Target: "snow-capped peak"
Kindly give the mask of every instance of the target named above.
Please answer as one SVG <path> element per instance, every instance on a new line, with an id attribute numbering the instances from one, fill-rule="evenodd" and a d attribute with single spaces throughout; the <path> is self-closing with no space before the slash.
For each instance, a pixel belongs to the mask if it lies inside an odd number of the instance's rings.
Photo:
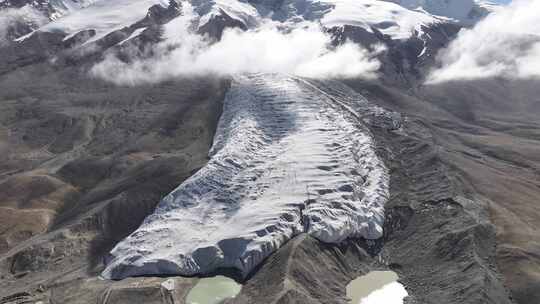
<path id="1" fill-rule="evenodd" d="M 229 17 L 245 24 L 247 28 L 256 26 L 265 19 L 288 24 L 299 24 L 304 21 L 316 22 L 328 28 L 345 25 L 351 25 L 363 28 L 370 32 L 376 30 L 393 39 L 406 39 L 417 33 L 421 33 L 423 28 L 440 22 L 458 22 L 464 24 L 472 24 L 496 8 L 496 5 L 486 0 L 353 0 L 288 0 L 278 1 L 274 0 L 256 1 L 228 0 L 193 0 L 189 2 L 199 16 L 199 24 L 205 24 L 214 16 L 224 13 Z M 115 1 L 105 0 L 49 0 L 48 4 L 50 17 L 53 21 L 40 28 L 41 31 L 62 32 L 70 36 L 84 30 L 94 30 L 97 35 L 91 40 L 96 40 L 111 32 L 132 24 L 143 18 L 150 7 L 156 4 L 168 6 L 168 0 L 119 0 Z M 3 6 L 10 3 L 10 0 L 4 0 Z"/>
<path id="2" fill-rule="evenodd" d="M 431 14 L 450 18 L 462 23 L 469 24 L 477 21 L 486 15 L 496 7 L 496 4 L 481 0 L 402 0 L 389 0 L 402 6 L 408 9 L 416 9 L 420 8 Z"/>

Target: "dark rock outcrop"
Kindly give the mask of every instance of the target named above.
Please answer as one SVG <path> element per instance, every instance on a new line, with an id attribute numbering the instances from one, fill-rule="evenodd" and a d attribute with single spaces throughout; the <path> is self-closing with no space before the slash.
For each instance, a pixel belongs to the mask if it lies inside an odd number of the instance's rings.
<path id="1" fill-rule="evenodd" d="M 220 10 L 219 14 L 215 14 L 209 19 L 207 23 L 200 25 L 198 30 L 198 34 L 203 35 L 207 35 L 211 41 L 217 41 L 221 40 L 224 31 L 229 28 L 231 29 L 236 28 L 243 30 L 247 30 L 247 25 L 243 21 L 233 18 L 221 9 Z"/>

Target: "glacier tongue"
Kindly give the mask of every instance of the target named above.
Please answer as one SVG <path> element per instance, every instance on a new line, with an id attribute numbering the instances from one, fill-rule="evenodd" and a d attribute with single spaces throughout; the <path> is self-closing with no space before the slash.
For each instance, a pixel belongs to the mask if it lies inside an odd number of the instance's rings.
<path id="1" fill-rule="evenodd" d="M 348 237 L 361 236 L 372 239 L 382 236 L 383 206 L 388 196 L 388 173 L 382 161 L 377 157 L 369 132 L 362 124 L 361 117 L 336 94 L 322 91 L 308 81 L 277 74 L 238 76 L 227 95 L 208 164 L 174 190 L 159 203 L 154 213 L 145 219 L 140 228 L 118 244 L 112 251 L 104 276 L 109 278 L 120 279 L 128 276 L 170 274 L 189 275 L 209 273 L 219 268 L 237 268 L 244 275 L 288 240 L 300 233 L 306 232 L 326 242 L 340 242 Z M 358 94 L 354 104 L 364 112 L 371 106 Z"/>

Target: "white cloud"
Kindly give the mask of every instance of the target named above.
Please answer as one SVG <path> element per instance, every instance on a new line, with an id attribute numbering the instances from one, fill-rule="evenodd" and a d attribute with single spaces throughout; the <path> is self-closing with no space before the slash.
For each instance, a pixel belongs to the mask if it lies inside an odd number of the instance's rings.
<path id="1" fill-rule="evenodd" d="M 46 22 L 47 18 L 38 11 L 30 6 L 27 5 L 20 8 L 11 8 L 0 10 L 0 46 L 5 45 L 7 42 L 10 28 L 14 26 L 18 23 L 24 23 L 29 24 L 34 27 L 36 27 Z"/>
<path id="2" fill-rule="evenodd" d="M 152 58 L 126 63 L 111 55 L 93 67 L 91 73 L 96 76 L 109 80 L 118 84 L 128 84 L 133 85 L 144 82 L 156 82 L 183 75 L 200 75 L 204 74 L 221 75 L 231 75 L 243 73 L 276 72 L 316 78 L 333 77 L 374 77 L 380 64 L 375 57 L 376 52 L 371 52 L 349 42 L 336 48 L 330 48 L 330 36 L 322 31 L 319 25 L 308 23 L 301 27 L 286 31 L 280 30 L 280 24 L 269 22 L 262 24 L 259 28 L 245 32 L 235 29 L 227 29 L 219 42 L 211 44 L 201 36 L 189 32 L 193 15 L 187 14 L 174 20 L 165 26 L 165 41 L 157 45 Z M 185 6 L 183 11 L 189 11 Z"/>
<path id="3" fill-rule="evenodd" d="M 450 43 L 449 47 L 440 52 L 437 59 L 441 62 L 441 67 L 431 72 L 426 83 L 437 83 L 455 80 L 465 80 L 499 76 L 509 78 L 525 78 L 540 77 L 540 23 L 539 19 L 540 5 L 540 0 L 516 0 L 507 6 L 501 8 L 484 19 L 471 29 L 462 30 L 456 39 Z"/>
<path id="4" fill-rule="evenodd" d="M 386 285 L 379 289 L 372 292 L 366 297 L 362 299 L 359 304 L 403 304 L 403 300 L 408 294 L 404 287 L 400 283 L 396 282 L 393 282 Z"/>

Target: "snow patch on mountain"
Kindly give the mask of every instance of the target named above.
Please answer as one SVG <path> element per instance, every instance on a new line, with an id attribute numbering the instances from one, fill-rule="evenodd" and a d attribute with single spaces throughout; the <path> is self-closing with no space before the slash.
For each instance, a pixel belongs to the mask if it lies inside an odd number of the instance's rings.
<path id="1" fill-rule="evenodd" d="M 103 273 L 105 277 L 118 279 L 130 276 L 175 274 L 188 275 L 209 273 L 223 267 L 236 268 L 245 276 L 258 264 L 287 241 L 299 233 L 306 232 L 326 242 L 339 242 L 349 237 L 362 237 L 373 239 L 381 237 L 384 218 L 384 205 L 388 197 L 388 171 L 374 151 L 374 145 L 369 132 L 362 124 L 362 116 L 371 111 L 371 107 L 362 96 L 348 92 L 342 95 L 353 96 L 353 100 L 341 101 L 339 95 L 330 95 L 304 80 L 276 74 L 261 74 L 238 77 L 227 95 L 208 164 L 163 199 L 154 211 L 136 231 L 119 243 L 112 251 L 107 267 Z M 354 110 L 347 103 L 355 105 Z"/>
<path id="2" fill-rule="evenodd" d="M 20 8 L 9 8 L 0 10 L 0 47 L 16 37 L 25 34 L 32 30 L 32 28 L 36 28 L 45 23 L 46 23 L 47 19 L 43 14 L 31 6 L 27 5 Z"/>
<path id="3" fill-rule="evenodd" d="M 86 7 L 98 0 L 28 0 L 2 0 L 0 3 L 0 10 L 5 9 L 15 9 L 25 7 L 29 7 L 40 12 L 43 15 L 51 20 L 54 20 L 68 14 L 73 11 Z"/>
<path id="4" fill-rule="evenodd" d="M 52 10 L 50 17 L 51 20 L 56 20 L 63 16 L 70 14 L 70 13 L 89 6 L 99 0 L 74 0 L 76 1 L 70 0 L 50 0 L 50 7 Z"/>
<path id="5" fill-rule="evenodd" d="M 503 8 L 504 7 L 500 4 L 496 2 L 487 0 L 476 0 L 475 2 L 478 7 L 485 9 L 489 12 L 493 12 L 499 9 Z"/>
<path id="6" fill-rule="evenodd" d="M 409 38 L 415 33 L 422 33 L 422 27 L 441 22 L 448 21 L 444 18 L 440 17 L 436 17 L 420 10 L 410 10 L 394 3 L 384 1 L 362 0 L 357 0 L 353 1 L 347 0 L 321 0 L 324 2 L 336 6 L 322 18 L 321 22 L 328 27 L 344 25 L 352 25 L 362 27 L 371 32 L 373 27 L 374 28 L 394 39 L 405 39 Z"/>
<path id="7" fill-rule="evenodd" d="M 112 32 L 131 25 L 145 17 L 150 7 L 157 4 L 168 8 L 168 0 L 117 0 L 113 1 L 105 0 L 97 0 L 86 7 L 74 11 L 63 17 L 49 23 L 38 29 L 38 31 L 53 32 L 61 32 L 69 35 L 73 35 L 81 31 L 93 29 L 97 34 L 90 39 L 85 43 L 89 43 L 100 39 Z M 23 40 L 28 37 L 22 37 L 18 40 Z"/>
<path id="8" fill-rule="evenodd" d="M 491 2 L 480 0 L 450 0 L 452 1 L 444 0 L 389 0 L 411 10 L 423 10 L 433 15 L 449 18 L 464 24 L 472 24 L 478 21 L 497 8 L 497 4 Z"/>
<path id="9" fill-rule="evenodd" d="M 450 0 L 452 1 L 444 0 L 395 0 L 398 4 L 406 8 L 411 9 L 421 8 L 430 13 L 435 15 L 444 16 L 458 20 L 466 19 L 468 15 L 473 8 L 476 3 L 472 0 Z"/>
<path id="10" fill-rule="evenodd" d="M 202 25 L 206 24 L 213 16 L 217 16 L 224 12 L 232 18 L 243 22 L 248 27 L 253 27 L 259 24 L 261 17 L 258 12 L 257 9 L 248 2 L 246 2 L 235 0 L 212 0 L 208 1 L 204 0 L 197 0 L 192 2 L 191 6 L 193 7 L 195 11 L 200 17 L 199 24 Z"/>
<path id="11" fill-rule="evenodd" d="M 121 45 L 132 39 L 136 38 L 137 37 L 147 28 L 145 27 L 141 27 L 143 28 L 139 28 L 133 31 L 129 37 L 125 39 L 118 43 L 118 45 Z"/>

